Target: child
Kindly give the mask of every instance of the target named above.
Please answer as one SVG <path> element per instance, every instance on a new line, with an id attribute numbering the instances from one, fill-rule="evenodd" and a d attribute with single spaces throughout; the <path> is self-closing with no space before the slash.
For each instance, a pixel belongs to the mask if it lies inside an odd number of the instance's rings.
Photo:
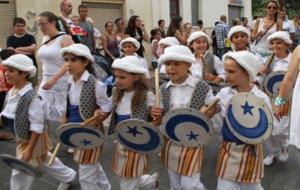
<path id="1" fill-rule="evenodd" d="M 131 37 L 128 37 L 124 39 L 120 42 L 120 48 L 123 53 L 123 56 L 127 56 L 132 55 L 138 57 L 141 61 L 140 60 L 141 66 L 142 66 L 146 69 L 147 73 L 146 74 L 147 79 L 151 78 L 150 77 L 150 75 L 148 65 L 146 59 L 143 59 L 145 58 L 139 56 L 136 52 L 140 49 L 140 44 L 136 39 Z"/>
<path id="2" fill-rule="evenodd" d="M 163 112 L 167 112 L 170 110 L 178 108 L 192 108 L 199 110 L 204 105 L 209 103 L 214 98 L 210 86 L 205 82 L 198 78 L 196 78 L 189 74 L 189 69 L 192 63 L 196 61 L 190 49 L 182 45 L 175 45 L 165 49 L 165 53 L 159 58 L 158 62 L 165 65 L 167 75 L 170 77 L 170 81 L 161 85 L 161 95 L 163 108 L 154 107 L 151 111 L 152 117 L 156 120 L 160 120 Z M 200 174 L 203 157 L 203 147 L 201 146 L 194 148 L 183 147 L 175 144 L 168 139 L 162 152 L 162 160 L 168 171 L 170 186 L 172 190 L 191 190 L 189 189 L 205 190 L 204 186 L 200 180 Z"/>
<path id="3" fill-rule="evenodd" d="M 61 50 L 61 55 L 63 56 L 69 72 L 71 76 L 69 84 L 68 99 L 67 116 L 68 122 L 82 122 L 96 114 L 99 114 L 99 121 L 101 122 L 108 116 L 111 109 L 111 103 L 106 94 L 106 87 L 102 82 L 97 80 L 90 72 L 92 72 L 91 68 L 91 64 L 94 60 L 94 58 L 91 54 L 89 48 L 82 44 L 74 44 Z M 91 150 L 79 150 L 75 152 L 74 159 L 79 165 L 79 181 L 82 190 L 88 190 L 92 189 L 103 190 L 110 190 L 111 186 L 99 162 L 102 146 Z M 102 124 L 98 125 L 99 130 L 103 131 Z"/>
<path id="4" fill-rule="evenodd" d="M 160 50 L 158 44 L 161 38 L 161 33 L 159 29 L 154 29 L 150 31 L 151 38 L 150 38 L 152 53 L 152 68 L 155 69 L 157 68 L 157 60 L 159 57 L 159 52 Z"/>
<path id="5" fill-rule="evenodd" d="M 250 30 L 243 26 L 239 25 L 231 28 L 228 33 L 228 39 L 229 39 L 231 43 L 231 47 L 232 51 L 241 51 L 246 50 L 250 51 L 249 42 L 250 44 Z"/>
<path id="6" fill-rule="evenodd" d="M 194 56 L 196 59 L 196 61 L 192 63 L 191 70 L 192 75 L 198 78 L 202 78 L 204 80 L 211 81 L 217 83 L 224 81 L 225 77 L 224 73 L 224 68 L 222 63 L 218 57 L 209 52 L 208 53 L 209 45 L 209 37 L 203 32 L 202 32 L 196 31 L 198 32 L 193 32 L 189 38 L 188 39 L 188 44 L 193 51 L 194 52 Z"/>
<path id="7" fill-rule="evenodd" d="M 1 63 L 6 67 L 5 77 L 7 82 L 13 85 L 13 88 L 8 92 L 6 105 L 4 109 L 1 113 L 1 118 L 4 125 L 11 128 L 16 136 L 17 142 L 16 157 L 25 161 L 34 166 L 39 168 L 42 172 L 53 177 L 61 182 L 57 190 L 67 190 L 71 183 L 76 178 L 76 172 L 72 169 L 66 166 L 56 157 L 52 166 L 48 166 L 46 161 L 50 159 L 52 155 L 48 150 L 49 149 L 47 129 L 44 126 L 44 116 L 42 102 L 40 98 L 33 89 L 32 85 L 28 82 L 29 78 L 35 77 L 36 72 L 36 68 L 33 64 L 33 60 L 22 54 L 15 54 Z M 13 169 L 10 181 L 10 189 L 17 190 L 30 190 L 33 182 L 33 177 L 27 175 L 17 170 Z"/>
<path id="8" fill-rule="evenodd" d="M 263 160 L 263 149 L 262 144 L 251 145 L 243 143 L 235 138 L 230 138 L 233 136 L 226 125 L 224 125 L 225 119 L 225 108 L 232 96 L 233 96 L 241 92 L 249 92 L 263 99 L 268 105 L 271 111 L 271 105 L 268 96 L 265 94 L 254 85 L 251 82 L 255 80 L 259 66 L 259 59 L 249 51 L 239 51 L 237 52 L 231 52 L 226 55 L 224 65 L 227 80 L 230 86 L 222 89 L 217 95 L 220 100 L 219 104 L 221 109 L 219 113 L 213 117 L 214 125 L 217 129 L 222 129 L 223 141 L 220 147 L 219 152 L 217 166 L 217 171 L 218 181 L 217 190 L 245 190 L 243 189 L 252 190 L 262 190 L 261 183 L 264 173 Z"/>
<path id="9" fill-rule="evenodd" d="M 275 55 L 271 63 L 269 68 L 263 65 L 260 69 L 261 73 L 265 73 L 265 74 L 277 71 L 287 71 L 291 58 L 291 54 L 289 50 L 289 47 L 292 43 L 290 36 L 287 32 L 283 31 L 278 31 L 269 36 L 267 39 L 271 47 L 273 54 Z M 288 158 L 289 154 L 288 155 L 289 135 L 289 119 L 288 115 L 289 107 L 289 103 L 286 103 L 285 105 L 287 112 L 284 117 L 279 120 L 279 124 L 278 128 L 274 128 L 272 134 L 271 138 L 267 140 L 267 145 L 271 152 L 264 160 L 264 164 L 267 166 L 273 164 L 276 157 L 281 161 L 285 162 Z"/>
<path id="10" fill-rule="evenodd" d="M 112 66 L 114 70 L 114 74 L 116 81 L 116 87 L 113 93 L 113 108 L 109 134 L 112 133 L 117 123 L 127 119 L 134 118 L 149 121 L 150 111 L 150 106 L 155 105 L 155 97 L 147 88 L 144 75 L 148 72 L 145 68 L 141 67 L 141 60 L 134 56 L 127 56 L 121 59 L 117 59 L 113 62 Z M 147 189 L 154 189 L 159 174 L 155 173 L 152 176 L 148 175 L 144 175 L 148 170 L 149 164 L 148 155 L 138 153 L 127 149 L 122 145 L 116 141 L 116 147 L 113 159 L 113 170 L 120 178 L 120 190 L 136 190 L 143 187 L 149 187 Z"/>

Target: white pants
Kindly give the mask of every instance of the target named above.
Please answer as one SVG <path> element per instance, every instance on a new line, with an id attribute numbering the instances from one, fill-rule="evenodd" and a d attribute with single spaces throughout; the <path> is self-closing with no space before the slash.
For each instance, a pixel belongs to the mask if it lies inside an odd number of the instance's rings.
<path id="1" fill-rule="evenodd" d="M 79 164 L 79 180 L 81 188 L 81 190 L 109 190 L 111 189 L 111 185 L 104 171 L 99 163 L 95 164 Z"/>
<path id="2" fill-rule="evenodd" d="M 205 188 L 201 181 L 200 180 L 200 173 L 197 173 L 191 176 L 183 176 L 173 171 L 168 169 L 168 172 L 170 184 L 170 189 L 173 190 L 205 190 Z"/>
<path id="3" fill-rule="evenodd" d="M 156 186 L 156 178 L 154 178 L 150 175 L 146 174 L 140 177 L 134 178 L 125 178 L 121 177 L 120 180 L 120 190 L 155 190 Z"/>
<path id="4" fill-rule="evenodd" d="M 240 183 L 232 181 L 220 179 L 220 178 L 218 179 L 217 190 L 264 190 L 260 183 Z"/>
<path id="5" fill-rule="evenodd" d="M 50 176 L 54 178 L 59 181 L 69 183 L 67 182 L 71 182 L 75 179 L 76 175 L 76 172 L 72 169 L 66 166 L 57 158 L 56 158 L 51 166 L 48 166 L 47 161 L 51 158 L 52 154 L 52 153 L 48 152 L 47 158 L 45 162 L 37 168 L 42 172 L 42 173 Z M 23 173 L 18 170 L 12 169 L 12 174 L 10 180 L 10 189 L 13 190 L 30 190 L 33 182 L 34 178 Z"/>

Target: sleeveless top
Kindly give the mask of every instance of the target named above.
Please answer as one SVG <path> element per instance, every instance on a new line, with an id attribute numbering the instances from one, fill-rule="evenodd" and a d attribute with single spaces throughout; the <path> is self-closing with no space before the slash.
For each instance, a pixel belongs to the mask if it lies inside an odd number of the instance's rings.
<path id="1" fill-rule="evenodd" d="M 267 41 L 268 36 L 269 36 L 275 32 L 277 31 L 277 24 L 275 23 L 259 41 L 256 45 L 256 52 L 259 53 L 271 53 L 271 50 L 269 50 L 269 45 Z M 263 28 L 264 22 L 263 24 L 263 19 L 260 19 L 259 21 L 258 32 L 263 31 L 263 32 L 267 29 Z"/>
<path id="2" fill-rule="evenodd" d="M 119 53 L 119 49 L 118 44 L 119 44 L 118 40 L 114 37 L 113 39 L 107 35 L 105 35 L 107 38 L 107 48 L 111 53 L 114 57 L 118 57 L 120 56 Z"/>
<path id="3" fill-rule="evenodd" d="M 62 50 L 61 41 L 64 36 L 65 35 L 61 35 L 49 43 L 41 46 L 37 53 L 37 54 L 40 59 L 42 63 L 42 75 L 45 76 L 51 76 L 55 75 L 58 71 L 63 65 L 64 64 L 64 60 L 60 53 L 61 48 Z M 64 75 L 67 76 L 67 74 Z"/>

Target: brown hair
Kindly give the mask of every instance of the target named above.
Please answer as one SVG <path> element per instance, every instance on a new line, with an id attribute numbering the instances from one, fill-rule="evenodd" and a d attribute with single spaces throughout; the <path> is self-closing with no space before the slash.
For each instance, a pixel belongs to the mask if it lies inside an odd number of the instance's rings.
<path id="1" fill-rule="evenodd" d="M 276 6 L 277 7 L 276 12 L 274 16 L 275 16 L 275 21 L 277 21 L 278 17 L 279 9 L 279 5 L 277 1 L 275 0 L 268 0 L 265 4 L 265 8 L 267 8 L 270 3 L 274 3 Z"/>
<path id="2" fill-rule="evenodd" d="M 132 100 L 131 106 L 131 110 L 133 110 L 137 108 L 147 97 L 147 91 L 149 90 L 146 80 L 147 82 L 147 80 L 144 75 L 136 74 L 132 74 L 135 75 L 139 75 L 140 77 L 140 79 L 135 82 L 134 87 L 134 94 Z M 116 105 L 120 102 L 124 95 L 124 90 L 121 90 L 117 88 L 115 88 L 115 90 L 113 93 L 113 104 Z"/>

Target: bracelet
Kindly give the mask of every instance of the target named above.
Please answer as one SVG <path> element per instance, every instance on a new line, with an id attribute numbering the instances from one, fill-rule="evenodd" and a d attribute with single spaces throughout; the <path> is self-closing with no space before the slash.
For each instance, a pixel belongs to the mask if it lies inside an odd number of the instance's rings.
<path id="1" fill-rule="evenodd" d="M 285 104 L 286 103 L 286 99 L 282 97 L 278 96 L 277 96 L 274 101 L 275 106 L 281 106 Z"/>

